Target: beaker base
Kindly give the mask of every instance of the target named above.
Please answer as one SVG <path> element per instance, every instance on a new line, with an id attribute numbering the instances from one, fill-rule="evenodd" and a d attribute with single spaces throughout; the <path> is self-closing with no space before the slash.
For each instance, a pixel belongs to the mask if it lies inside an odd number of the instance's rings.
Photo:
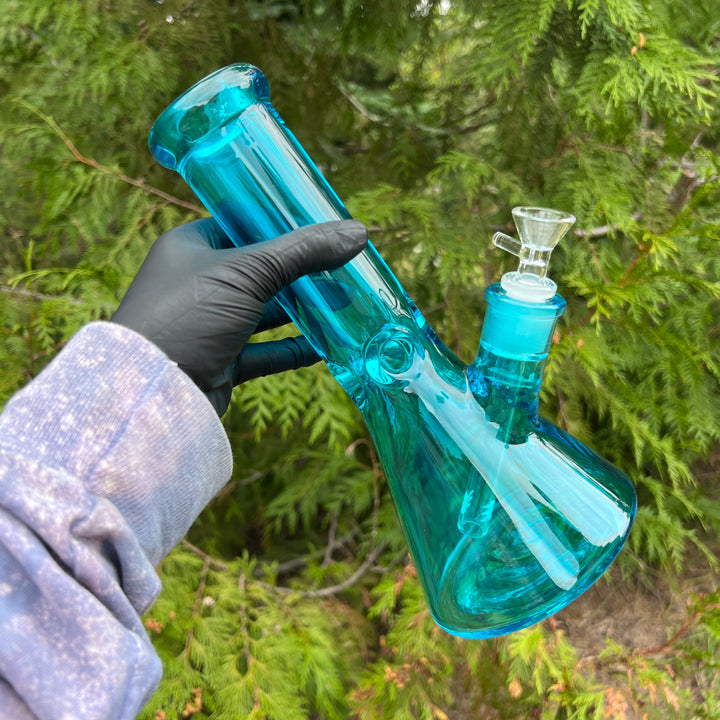
<path id="1" fill-rule="evenodd" d="M 512 543 L 499 543 L 497 537 L 476 538 L 466 535 L 461 539 L 448 560 L 437 593 L 430 604 L 433 617 L 442 628 L 453 635 L 469 638 L 487 638 L 508 634 L 539 622 L 562 609 L 580 595 L 602 575 L 622 547 L 622 542 L 618 541 L 615 548 L 608 547 L 598 548 L 584 545 L 577 550 L 582 557 L 581 568 L 571 586 L 561 586 L 531 554 L 518 552 L 519 546 Z M 568 559 L 574 562 L 576 558 L 568 552 Z"/>

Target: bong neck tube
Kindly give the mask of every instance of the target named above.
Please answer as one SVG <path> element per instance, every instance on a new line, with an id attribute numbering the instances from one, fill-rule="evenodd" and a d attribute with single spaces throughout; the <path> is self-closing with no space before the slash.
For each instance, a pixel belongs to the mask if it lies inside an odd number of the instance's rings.
<path id="1" fill-rule="evenodd" d="M 178 171 L 237 245 L 254 244 L 306 225 L 351 217 L 347 210 L 271 105 L 266 77 L 255 67 L 241 64 L 222 69 L 194 86 L 165 110 L 154 124 L 150 137 L 151 151 L 162 164 Z M 387 325 L 413 326 L 426 323 L 371 244 L 366 250 L 341 268 L 300 278 L 279 295 L 285 310 L 324 360 L 338 367 L 337 377 L 351 394 L 358 390 L 351 377 L 362 371 L 356 360 L 368 340 Z"/>

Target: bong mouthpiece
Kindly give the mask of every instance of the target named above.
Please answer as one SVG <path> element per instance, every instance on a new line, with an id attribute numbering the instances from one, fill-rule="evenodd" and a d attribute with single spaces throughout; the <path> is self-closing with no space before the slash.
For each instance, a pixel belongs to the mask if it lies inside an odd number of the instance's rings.
<path id="1" fill-rule="evenodd" d="M 492 238 L 493 244 L 515 255 L 520 258 L 518 270 L 504 275 L 501 280 L 502 288 L 513 298 L 529 302 L 543 302 L 553 297 L 557 288 L 556 283 L 546 276 L 551 253 L 577 219 L 571 214 L 556 210 L 537 207 L 517 207 L 512 210 L 513 219 L 518 230 L 519 240 L 498 231 Z"/>

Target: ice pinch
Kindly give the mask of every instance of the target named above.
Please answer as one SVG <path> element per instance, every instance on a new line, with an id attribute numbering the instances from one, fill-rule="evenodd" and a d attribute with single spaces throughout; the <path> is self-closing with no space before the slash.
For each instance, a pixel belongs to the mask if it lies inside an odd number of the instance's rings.
<path id="1" fill-rule="evenodd" d="M 538 416 L 538 393 L 554 327 L 566 305 L 546 275 L 551 251 L 575 220 L 568 214 L 540 208 L 517 208 L 514 214 L 521 239 L 498 233 L 493 242 L 521 257 L 519 269 L 487 289 L 488 306 L 477 358 L 469 367 L 455 356 L 437 337 L 372 245 L 343 268 L 302 278 L 283 292 L 280 301 L 362 413 L 384 467 L 412 556 L 435 621 L 452 634 L 474 638 L 495 636 L 526 627 L 560 610 L 596 581 L 616 557 L 629 533 L 636 507 L 635 491 L 626 476 L 579 442 Z M 150 133 L 150 147 L 158 162 L 179 172 L 237 245 L 259 242 L 299 226 L 350 217 L 347 210 L 272 107 L 266 77 L 254 66 L 239 63 L 219 70 L 193 86 L 162 113 Z"/>

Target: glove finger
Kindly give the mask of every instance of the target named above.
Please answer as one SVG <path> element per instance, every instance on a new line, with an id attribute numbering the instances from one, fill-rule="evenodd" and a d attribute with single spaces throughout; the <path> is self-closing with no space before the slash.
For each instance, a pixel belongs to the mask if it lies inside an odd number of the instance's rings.
<path id="1" fill-rule="evenodd" d="M 315 364 L 322 359 L 312 348 L 307 340 L 301 336 L 260 343 L 251 343 L 246 345 L 233 367 L 233 384 L 237 385 L 248 380 Z"/>
<path id="2" fill-rule="evenodd" d="M 234 245 L 217 221 L 212 216 L 194 221 L 183 226 L 198 236 L 201 240 L 214 249 L 225 249 L 234 247 Z"/>
<path id="3" fill-rule="evenodd" d="M 206 217 L 197 220 L 191 221 L 175 228 L 171 235 L 171 241 L 173 245 L 183 242 L 197 245 L 199 241 L 215 250 L 222 250 L 247 246 L 239 234 L 239 244 L 234 243 L 214 217 Z"/>
<path id="4" fill-rule="evenodd" d="M 234 247 L 232 243 L 221 227 L 213 217 L 206 217 L 200 219 L 187 222 L 160 236 L 155 243 L 152 250 L 161 252 L 171 256 L 176 256 L 181 248 L 194 247 L 205 245 L 215 249 Z"/>
<path id="5" fill-rule="evenodd" d="M 288 284 L 309 273 L 338 268 L 353 258 L 367 246 L 367 229 L 358 221 L 348 220 L 330 222 L 304 227 L 273 239 L 242 248 L 234 259 L 240 269 L 252 277 L 260 298 L 266 302 Z"/>
<path id="6" fill-rule="evenodd" d="M 330 282 L 326 281 L 322 278 L 317 278 L 314 283 L 320 291 L 325 302 L 325 307 L 333 311 L 342 310 L 350 304 L 352 297 L 352 291 L 343 284 L 336 281 Z M 282 307 L 277 297 L 268 301 L 262 317 L 256 329 L 255 333 L 280 327 L 293 321 Z M 312 305 L 311 299 L 307 298 L 306 302 Z"/>
<path id="7" fill-rule="evenodd" d="M 266 305 L 262 317 L 255 330 L 256 333 L 280 327 L 289 323 L 291 320 L 276 298 L 272 298 Z"/>
<path id="8" fill-rule="evenodd" d="M 241 231 L 235 228 L 235 234 L 238 242 L 234 242 L 224 230 L 217 220 L 212 217 L 208 217 L 195 221 L 189 223 L 184 226 L 200 237 L 204 243 L 217 250 L 222 250 L 240 247 L 246 247 L 253 242 L 252 239 L 246 239 Z"/>

